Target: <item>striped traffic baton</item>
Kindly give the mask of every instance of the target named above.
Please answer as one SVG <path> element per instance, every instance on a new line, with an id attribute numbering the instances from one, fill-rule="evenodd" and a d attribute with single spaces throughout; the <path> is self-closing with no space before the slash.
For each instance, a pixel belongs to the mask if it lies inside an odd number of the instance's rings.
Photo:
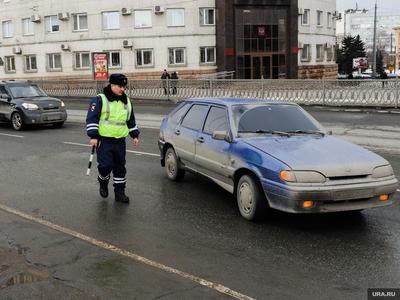
<path id="1" fill-rule="evenodd" d="M 91 168 L 94 155 L 96 146 L 94 145 L 93 144 L 89 160 L 88 168 L 86 174 L 88 177 L 90 174 Z"/>

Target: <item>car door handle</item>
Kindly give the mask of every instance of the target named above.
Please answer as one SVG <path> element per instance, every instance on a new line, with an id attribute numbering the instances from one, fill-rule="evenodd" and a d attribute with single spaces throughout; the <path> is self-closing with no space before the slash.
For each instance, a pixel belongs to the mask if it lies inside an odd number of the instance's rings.
<path id="1" fill-rule="evenodd" d="M 199 143 L 204 143 L 204 137 L 198 137 L 197 140 Z"/>
<path id="2" fill-rule="evenodd" d="M 176 131 L 175 129 L 175 134 L 178 135 L 182 134 L 181 133 L 179 129 L 177 129 Z"/>

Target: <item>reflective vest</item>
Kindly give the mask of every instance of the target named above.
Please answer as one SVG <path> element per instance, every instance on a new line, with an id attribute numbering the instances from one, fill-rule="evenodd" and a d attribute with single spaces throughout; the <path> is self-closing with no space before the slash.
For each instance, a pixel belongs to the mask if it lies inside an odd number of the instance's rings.
<path id="1" fill-rule="evenodd" d="M 100 118 L 99 123 L 99 135 L 104 137 L 121 138 L 127 137 L 129 133 L 127 122 L 130 119 L 132 108 L 131 102 L 129 98 L 127 98 L 127 104 L 125 104 L 121 101 L 108 101 L 107 97 L 103 94 L 99 94 L 102 100 L 102 109 Z"/>

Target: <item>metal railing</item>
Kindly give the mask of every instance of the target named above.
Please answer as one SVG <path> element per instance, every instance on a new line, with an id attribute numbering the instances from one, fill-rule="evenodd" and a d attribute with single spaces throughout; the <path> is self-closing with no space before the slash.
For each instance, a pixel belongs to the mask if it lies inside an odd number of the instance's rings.
<path id="1" fill-rule="evenodd" d="M 294 102 L 299 104 L 345 106 L 369 106 L 392 107 L 398 108 L 400 104 L 400 79 L 384 80 L 230 80 L 205 80 L 130 80 L 126 90 L 127 95 L 132 98 L 151 99 L 174 99 L 178 100 L 190 97 L 230 97 L 253 98 L 264 98 Z M 50 95 L 58 97 L 91 97 L 102 91 L 107 82 L 95 81 L 35 81 L 38 85 Z"/>

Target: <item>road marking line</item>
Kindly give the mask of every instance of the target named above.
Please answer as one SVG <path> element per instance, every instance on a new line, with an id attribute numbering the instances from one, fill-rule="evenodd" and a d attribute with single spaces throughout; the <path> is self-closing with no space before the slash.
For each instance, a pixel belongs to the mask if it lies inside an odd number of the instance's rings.
<path id="1" fill-rule="evenodd" d="M 0 135 L 5 136 L 13 137 L 20 138 L 24 138 L 24 136 L 10 134 L 0 133 Z"/>
<path id="2" fill-rule="evenodd" d="M 177 275 L 214 290 L 240 300 L 256 300 L 253 298 L 235 291 L 223 285 L 209 281 L 205 279 L 157 262 L 136 254 L 131 251 L 125 250 L 116 246 L 80 233 L 76 231 L 67 228 L 45 220 L 44 219 L 35 217 L 20 211 L 1 204 L 0 205 L 0 209 L 11 214 L 21 217 L 30 221 L 35 222 L 84 241 L 96 246 L 104 249 L 132 259 L 142 263 L 169 273 Z"/>
<path id="3" fill-rule="evenodd" d="M 156 157 L 160 157 L 160 155 L 159 154 L 143 152 L 130 150 L 126 150 L 126 152 L 133 153 L 139 155 L 146 155 Z M 70 142 L 62 142 L 65 144 L 80 146 L 91 147 L 91 145 L 78 143 Z"/>

